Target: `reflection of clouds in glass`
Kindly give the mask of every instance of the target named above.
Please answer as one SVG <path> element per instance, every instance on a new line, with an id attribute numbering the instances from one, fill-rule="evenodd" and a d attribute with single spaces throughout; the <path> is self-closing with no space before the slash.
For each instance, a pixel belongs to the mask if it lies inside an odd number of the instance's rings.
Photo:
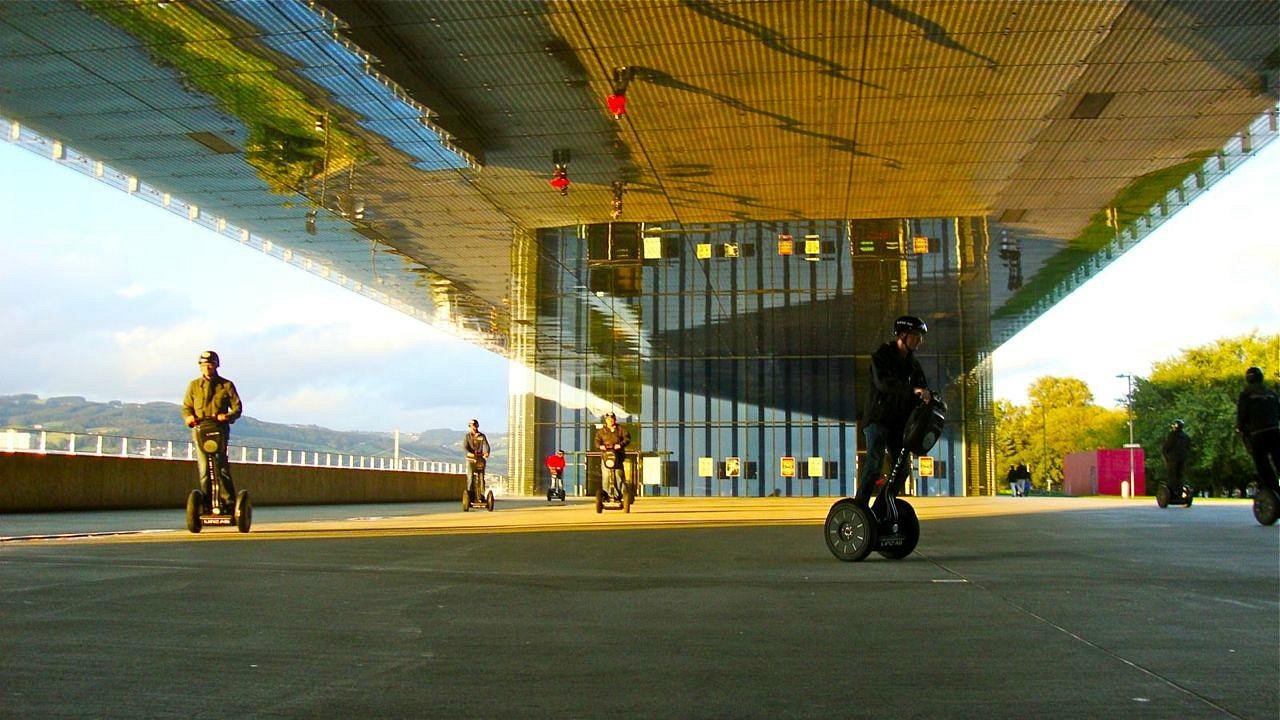
<path id="1" fill-rule="evenodd" d="M 638 408 L 628 409 L 608 401 L 583 389 L 573 387 L 547 375 L 536 371 L 513 361 L 509 365 L 510 372 L 509 391 L 512 395 L 531 394 L 539 398 L 551 401 L 566 409 L 585 409 L 592 417 L 599 417 L 608 412 L 615 412 L 621 419 L 638 413 Z"/>
<path id="2" fill-rule="evenodd" d="M 248 415 L 267 421 L 314 424 L 339 429 L 460 428 L 468 417 L 482 417 L 496 433 L 505 427 L 507 404 L 505 360 L 362 297 L 249 250 L 160 209 L 128 197 L 20 149 L 0 144 L 0 165 L 13 172 L 0 174 L 0 209 L 10 221 L 0 239 L 0 327 L 6 352 L 0 394 L 81 395 L 96 401 L 179 402 L 187 383 L 197 375 L 195 360 L 201 350 L 212 348 L 221 352 L 224 370 L 245 396 Z M 103 218 L 93 233 L 85 233 L 83 217 Z M 70 193 L 81 212 L 64 211 Z"/>

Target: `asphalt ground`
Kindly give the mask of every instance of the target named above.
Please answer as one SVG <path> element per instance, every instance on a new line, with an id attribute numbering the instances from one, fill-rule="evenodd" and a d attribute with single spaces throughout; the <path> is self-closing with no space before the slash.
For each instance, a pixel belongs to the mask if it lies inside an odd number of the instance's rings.
<path id="1" fill-rule="evenodd" d="M 182 510 L 0 516 L 0 717 L 580 718 L 1277 718 L 1280 714 L 1280 527 L 1257 526 L 1246 501 L 1197 502 L 1193 508 L 1160 510 L 1149 500 L 1006 498 L 912 498 L 922 521 L 920 548 L 904 561 L 837 562 L 822 541 L 822 522 L 831 499 L 641 499 L 631 512 L 596 515 L 591 504 L 499 499 L 496 512 L 470 511 L 452 504 L 256 509 L 252 533 L 212 527 L 195 536 L 184 531 Z"/>

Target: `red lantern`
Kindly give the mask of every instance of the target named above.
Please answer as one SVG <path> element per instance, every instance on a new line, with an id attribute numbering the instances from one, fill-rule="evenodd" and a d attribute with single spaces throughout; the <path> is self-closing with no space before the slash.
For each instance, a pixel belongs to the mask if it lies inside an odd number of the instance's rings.
<path id="1" fill-rule="evenodd" d="M 570 183 L 570 181 L 567 175 L 567 170 L 562 166 L 557 165 L 555 169 L 553 177 L 550 181 L 550 185 L 557 190 L 563 195 L 567 195 Z"/>
<path id="2" fill-rule="evenodd" d="M 609 111 L 616 121 L 626 114 L 626 96 L 620 93 L 616 93 L 607 97 L 607 106 Z"/>

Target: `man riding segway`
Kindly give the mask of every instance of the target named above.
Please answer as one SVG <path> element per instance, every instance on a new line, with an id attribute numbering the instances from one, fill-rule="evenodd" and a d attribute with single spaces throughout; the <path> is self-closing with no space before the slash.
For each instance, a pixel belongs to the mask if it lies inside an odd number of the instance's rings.
<path id="1" fill-rule="evenodd" d="M 548 502 L 557 499 L 561 501 L 566 500 L 563 481 L 563 476 L 566 466 L 565 451 L 561 449 L 546 458 L 546 463 L 550 477 L 547 493 Z"/>
<path id="2" fill-rule="evenodd" d="M 598 514 L 604 509 L 622 509 L 629 514 L 631 503 L 634 497 L 633 490 L 627 481 L 624 468 L 625 450 L 631 441 L 630 432 L 618 425 L 616 414 L 611 411 L 604 416 L 604 422 L 594 435 L 593 444 L 601 453 L 601 466 L 602 470 L 601 487 L 597 494 L 596 510 Z"/>
<path id="3" fill-rule="evenodd" d="M 478 419 L 471 419 L 468 424 L 468 431 L 464 436 L 464 448 L 468 478 L 467 487 L 464 491 L 462 505 L 464 512 L 473 507 L 483 507 L 490 511 L 493 511 L 494 501 L 493 491 L 485 489 L 485 470 L 491 449 L 486 435 L 479 430 Z"/>
<path id="4" fill-rule="evenodd" d="M 1162 445 L 1162 456 L 1168 477 L 1157 489 L 1156 498 L 1158 507 L 1164 508 L 1171 504 L 1183 505 L 1190 507 L 1193 495 L 1192 488 L 1184 482 L 1185 470 L 1191 454 L 1191 440 L 1184 430 L 1185 424 L 1183 420 L 1177 419 L 1172 422 L 1165 440 Z"/>
<path id="5" fill-rule="evenodd" d="M 871 360 L 870 394 L 863 418 L 866 452 L 859 472 L 855 496 L 837 501 L 828 513 L 825 530 L 828 547 L 842 561 L 860 561 L 874 549 L 887 557 L 898 559 L 910 554 L 918 541 L 919 525 L 913 508 L 895 495 L 911 472 L 909 455 L 927 452 L 939 437 L 945 417 L 945 404 L 935 398 L 929 389 L 921 366 L 914 354 L 927 330 L 926 322 L 915 316 L 905 315 L 896 319 L 893 325 L 895 340 L 882 344 L 873 354 Z M 873 507 L 871 502 L 887 454 L 892 466 Z"/>
<path id="6" fill-rule="evenodd" d="M 1257 367 L 1249 367 L 1245 374 L 1246 386 L 1238 397 L 1236 427 L 1247 450 L 1254 462 L 1257 473 L 1258 488 L 1254 499 L 1253 510 L 1256 520 L 1263 525 L 1273 525 L 1280 516 L 1280 483 L 1277 478 L 1280 471 L 1280 399 L 1275 391 L 1266 386 L 1262 370 Z"/>
<path id="7" fill-rule="evenodd" d="M 248 532 L 250 511 L 247 491 L 237 494 L 230 472 L 227 451 L 231 425 L 242 415 L 242 404 L 234 383 L 218 374 L 220 360 L 216 351 L 208 350 L 201 353 L 198 359 L 201 376 L 189 382 L 182 406 L 184 423 L 191 429 L 199 474 L 200 490 L 188 498 L 188 529 L 197 533 L 202 524 L 235 524 L 243 532 Z"/>

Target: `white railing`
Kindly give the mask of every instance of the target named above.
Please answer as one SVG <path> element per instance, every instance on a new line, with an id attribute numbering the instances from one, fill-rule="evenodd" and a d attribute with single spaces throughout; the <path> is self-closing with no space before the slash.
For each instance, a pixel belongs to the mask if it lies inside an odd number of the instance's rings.
<path id="1" fill-rule="evenodd" d="M 195 459 L 195 450 L 192 442 L 86 433 L 78 433 L 22 428 L 7 428 L 0 431 L 0 451 L 15 453 L 110 456 L 144 459 L 190 461 Z M 404 457 L 396 458 L 390 455 L 363 455 L 294 449 L 249 447 L 232 443 L 227 450 L 231 463 L 343 468 L 358 470 L 380 470 L 453 474 L 465 474 L 465 464 Z M 504 483 L 505 477 L 490 474 L 486 479 L 490 482 Z"/>

